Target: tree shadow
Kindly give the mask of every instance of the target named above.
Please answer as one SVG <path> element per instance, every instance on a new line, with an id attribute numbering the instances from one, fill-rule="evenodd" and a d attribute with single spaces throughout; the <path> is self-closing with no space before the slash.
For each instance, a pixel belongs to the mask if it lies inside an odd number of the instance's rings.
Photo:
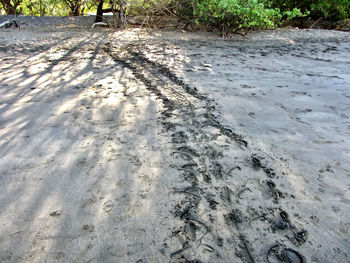
<path id="1" fill-rule="evenodd" d="M 142 154 L 148 151 L 136 148 L 141 146 L 149 148 L 156 135 L 148 121 L 154 119 L 156 104 L 146 96 L 138 95 L 136 100 L 133 93 L 140 93 L 138 89 L 126 90 L 122 83 L 104 81 L 110 79 L 114 80 L 120 69 L 113 68 L 115 63 L 106 62 L 106 58 L 101 55 L 101 47 L 105 34 L 92 33 L 80 41 L 72 41 L 72 47 L 68 49 L 59 45 L 49 47 L 54 53 L 44 53 L 44 58 L 39 59 L 39 53 L 25 55 L 11 65 L 1 69 L 0 81 L 2 98 L 0 102 L 0 141 L 2 196 L 1 206 L 3 227 L 0 234 L 5 240 L 1 245 L 1 256 L 3 261 L 36 261 L 45 258 L 52 260 L 82 261 L 85 249 L 90 250 L 90 241 L 103 233 L 118 231 L 109 228 L 118 221 L 132 218 L 140 207 L 139 195 L 151 194 L 153 190 L 150 182 L 157 179 L 145 167 L 139 176 Z M 113 244 L 115 237 L 109 237 L 109 244 Z M 153 206 L 147 200 L 149 209 Z M 146 189 L 143 181 L 148 181 Z M 42 68 L 38 67 L 42 64 L 46 65 Z M 127 221 L 123 224 L 128 227 Z"/>

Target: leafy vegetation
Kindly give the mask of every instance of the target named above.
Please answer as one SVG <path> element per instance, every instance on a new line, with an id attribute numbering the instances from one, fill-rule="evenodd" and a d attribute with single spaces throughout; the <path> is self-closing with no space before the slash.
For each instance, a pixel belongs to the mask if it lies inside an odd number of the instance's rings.
<path id="1" fill-rule="evenodd" d="M 22 0 L 0 0 L 0 4 L 1 4 L 0 8 L 2 7 L 7 14 L 16 14 L 17 7 L 21 4 Z"/>
<path id="2" fill-rule="evenodd" d="M 21 5 L 17 11 L 18 12 L 22 14 L 34 16 L 48 16 L 53 15 L 62 16 L 69 15 L 69 13 L 66 7 L 62 1 L 50 0 L 33 0 L 31 1 L 22 1 Z"/>
<path id="3" fill-rule="evenodd" d="M 314 15 L 318 16 L 322 16 L 326 18 L 332 18 L 337 20 L 339 19 L 343 19 L 350 18 L 350 0 L 317 0 L 319 1 L 315 1 L 311 4 L 309 9 L 312 10 Z"/>
<path id="4" fill-rule="evenodd" d="M 86 11 L 92 10 L 98 1 L 96 0 L 0 0 L 0 9 L 4 10 L 6 14 L 19 14 L 35 16 L 66 16 L 70 15 L 75 16 L 84 15 Z"/>
<path id="5" fill-rule="evenodd" d="M 78 16 L 88 13 L 96 13 L 98 7 L 100 12 L 108 11 L 121 12 L 126 15 L 145 15 L 149 16 L 160 15 L 174 15 L 191 23 L 196 23 L 201 26 L 216 27 L 224 30 L 238 30 L 244 28 L 272 28 L 278 26 L 282 21 L 289 20 L 295 17 L 308 16 L 315 18 L 326 18 L 336 20 L 350 18 L 350 0 L 252 0 L 141 0 L 0 0 L 0 10 L 7 14 L 14 14 L 18 13 L 26 15 L 57 15 L 61 16 L 68 15 Z"/>
<path id="6" fill-rule="evenodd" d="M 210 0 L 197 1 L 194 13 L 196 16 L 196 23 L 206 23 L 223 29 L 228 28 L 232 28 L 234 31 L 242 28 L 272 28 L 279 24 L 282 20 L 282 18 L 290 19 L 296 16 L 303 16 L 299 9 L 294 8 L 294 9 L 282 12 L 280 9 L 271 7 L 267 0 L 218 0 L 216 1 Z"/>
<path id="7" fill-rule="evenodd" d="M 273 6 L 278 8 L 282 10 L 282 11 L 291 9 L 292 8 L 297 8 L 304 12 L 308 10 L 310 13 L 311 17 L 316 18 L 322 17 L 325 18 L 336 19 L 334 20 L 350 18 L 350 0 L 306 0 L 302 1 L 296 0 L 273 0 L 272 2 Z"/>

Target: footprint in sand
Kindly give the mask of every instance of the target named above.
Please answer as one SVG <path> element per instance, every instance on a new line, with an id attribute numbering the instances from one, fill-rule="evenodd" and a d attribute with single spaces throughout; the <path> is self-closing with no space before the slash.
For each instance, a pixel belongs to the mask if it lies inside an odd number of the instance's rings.
<path id="1" fill-rule="evenodd" d="M 106 213 L 107 211 L 107 213 L 111 211 L 114 206 L 113 202 L 110 200 L 106 201 L 102 206 L 102 208 Z"/>
<path id="2" fill-rule="evenodd" d="M 95 228 L 95 226 L 91 224 L 87 224 L 83 225 L 83 226 L 81 230 L 81 232 L 85 233 L 90 232 L 94 232 Z"/>
<path id="3" fill-rule="evenodd" d="M 54 211 L 51 213 L 50 214 L 51 217 L 56 217 L 61 215 L 63 213 L 59 210 L 55 210 L 57 211 Z"/>

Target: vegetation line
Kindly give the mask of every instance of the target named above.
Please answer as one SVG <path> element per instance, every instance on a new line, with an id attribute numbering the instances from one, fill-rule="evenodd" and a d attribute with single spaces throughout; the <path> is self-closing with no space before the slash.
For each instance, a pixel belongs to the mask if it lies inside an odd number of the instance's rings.
<path id="1" fill-rule="evenodd" d="M 305 0 L 301 1 L 263 0 L 175 0 L 100 0 L 0 0 L 0 15 L 5 14 L 12 15 L 16 14 L 38 16 L 68 16 L 79 16 L 87 14 L 96 14 L 96 22 L 102 22 L 104 13 L 113 13 L 113 27 L 126 27 L 130 17 L 137 16 L 143 16 L 147 18 L 147 21 L 152 20 L 153 17 L 168 16 L 174 17 L 183 23 L 185 28 L 189 27 L 203 29 L 211 29 L 216 28 L 224 35 L 232 33 L 238 33 L 243 30 L 266 29 L 278 27 L 285 22 L 296 18 L 313 19 L 317 21 L 308 27 L 311 28 L 320 22 L 321 18 L 334 21 L 343 20 L 350 18 L 350 7 L 349 0 Z"/>

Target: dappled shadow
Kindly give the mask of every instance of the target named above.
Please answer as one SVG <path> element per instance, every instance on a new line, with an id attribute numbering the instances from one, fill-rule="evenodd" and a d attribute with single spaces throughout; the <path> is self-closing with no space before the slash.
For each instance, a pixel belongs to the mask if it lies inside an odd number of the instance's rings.
<path id="1" fill-rule="evenodd" d="M 240 115 L 248 105 L 257 110 L 266 90 L 258 90 L 251 82 L 263 83 L 269 69 L 263 68 L 260 61 L 266 55 L 265 46 L 271 53 L 278 52 L 279 45 L 286 48 L 284 56 L 295 45 L 282 38 L 272 45 L 267 41 L 261 49 L 254 48 L 253 41 L 244 46 L 244 40 L 178 40 L 174 38 L 150 41 L 139 39 L 123 45 L 113 34 L 90 33 L 85 38 L 72 40 L 67 45 L 54 47 L 41 54 L 29 54 L 13 67 L 6 65 L 0 78 L 0 132 L 1 202 L 3 228 L 0 233 L 2 259 L 15 261 L 116 262 L 167 262 L 236 262 L 262 262 L 268 260 L 276 262 L 303 262 L 304 256 L 309 260 L 313 245 L 310 241 L 309 218 L 302 215 L 296 206 L 295 193 L 305 186 L 306 181 L 292 182 L 292 175 L 286 173 L 283 160 L 273 156 L 261 129 L 257 144 L 253 137 L 254 118 L 259 118 L 258 110 L 248 115 L 249 121 Z M 260 73 L 261 79 L 249 75 L 252 69 Z M 233 84 L 233 78 L 246 77 Z M 285 140 L 293 140 L 293 136 L 286 136 Z"/>
<path id="2" fill-rule="evenodd" d="M 14 58 L 13 65 L 7 65 L 1 69 L 0 85 L 1 89 L 0 112 L 1 186 L 2 198 L 0 203 L 3 226 L 0 234 L 4 241 L 1 246 L 1 261 L 21 261 L 60 260 L 81 262 L 87 252 L 93 248 L 93 254 L 101 258 L 125 255 L 115 243 L 115 235 L 129 233 L 131 240 L 147 230 L 137 229 L 133 237 L 129 229 L 131 222 L 141 221 L 150 215 L 155 216 L 160 213 L 152 212 L 153 200 L 146 196 L 153 195 L 154 184 L 159 167 L 140 168 L 142 164 L 142 154 L 149 153 L 156 137 L 152 124 L 155 120 L 155 103 L 138 88 L 129 90 L 116 82 L 119 71 L 101 53 L 100 46 L 105 37 L 100 34 L 88 34 L 85 39 L 51 47 L 50 52 L 36 53 L 21 57 L 18 64 Z M 99 247 L 99 243 L 91 245 L 91 241 L 103 233 L 105 250 Z M 158 159 L 157 151 L 153 151 L 153 163 Z M 79 241 L 79 245 L 71 245 Z"/>

